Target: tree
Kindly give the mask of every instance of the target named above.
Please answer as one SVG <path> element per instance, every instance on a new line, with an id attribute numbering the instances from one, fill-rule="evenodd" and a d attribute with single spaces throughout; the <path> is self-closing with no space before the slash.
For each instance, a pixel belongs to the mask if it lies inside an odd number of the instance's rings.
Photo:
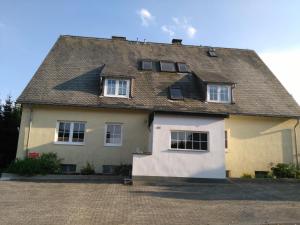
<path id="1" fill-rule="evenodd" d="M 0 105 L 0 147 L 0 169 L 6 167 L 15 159 L 17 147 L 19 130 L 21 115 L 21 108 L 13 102 L 11 96 L 8 96 L 8 97 L 5 102 L 4 105 Z"/>

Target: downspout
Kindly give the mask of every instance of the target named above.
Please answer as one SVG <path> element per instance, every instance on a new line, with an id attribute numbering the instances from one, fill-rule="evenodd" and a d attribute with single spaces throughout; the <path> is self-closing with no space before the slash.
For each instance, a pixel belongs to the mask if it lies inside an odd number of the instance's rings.
<path id="1" fill-rule="evenodd" d="M 296 163 L 297 170 L 298 168 L 299 170 L 299 163 L 298 154 L 297 141 L 297 137 L 296 128 L 299 124 L 299 119 L 298 117 L 297 122 L 294 127 L 294 134 L 295 148 Z"/>
<path id="2" fill-rule="evenodd" d="M 29 125 L 27 137 L 26 148 L 26 158 L 28 157 L 28 153 L 29 151 L 28 146 L 29 148 L 29 142 L 30 134 L 32 123 L 32 112 L 33 110 L 31 105 L 28 107 L 30 108 L 29 117 Z"/>

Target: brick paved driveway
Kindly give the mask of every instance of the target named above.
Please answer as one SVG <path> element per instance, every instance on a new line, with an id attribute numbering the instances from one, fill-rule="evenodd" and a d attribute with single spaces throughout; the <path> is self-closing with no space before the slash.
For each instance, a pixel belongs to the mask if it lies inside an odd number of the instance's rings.
<path id="1" fill-rule="evenodd" d="M 54 225 L 68 225 L 95 225 L 108 224 L 112 225 L 119 224 L 134 225 L 153 224 L 157 225 L 196 224 L 219 224 L 240 223 L 255 224 L 268 222 L 272 223 L 279 222 L 300 222 L 300 183 L 272 183 L 262 184 L 246 183 L 224 184 L 195 184 L 187 186 L 125 186 L 121 184 L 95 183 L 63 183 L 0 181 L 0 225 Z"/>

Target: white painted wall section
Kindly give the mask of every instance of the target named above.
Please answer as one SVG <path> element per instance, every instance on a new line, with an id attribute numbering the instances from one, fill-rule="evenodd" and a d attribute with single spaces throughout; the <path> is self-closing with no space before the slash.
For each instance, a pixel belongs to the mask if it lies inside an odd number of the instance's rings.
<path id="1" fill-rule="evenodd" d="M 151 147 L 152 155 L 142 155 L 134 154 L 133 159 L 133 167 L 132 176 L 151 176 L 174 177 L 205 178 L 225 178 L 225 161 L 224 122 L 224 118 L 186 116 L 164 115 L 155 115 L 151 129 L 153 135 L 149 135 L 150 141 L 152 137 L 152 143 Z M 171 132 L 172 130 L 195 131 L 204 131 L 209 133 L 209 150 L 204 152 L 194 151 L 178 151 L 170 150 Z"/>

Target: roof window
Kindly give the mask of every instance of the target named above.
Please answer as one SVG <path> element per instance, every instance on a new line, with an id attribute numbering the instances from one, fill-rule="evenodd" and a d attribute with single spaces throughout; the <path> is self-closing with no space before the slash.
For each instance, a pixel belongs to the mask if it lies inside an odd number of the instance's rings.
<path id="1" fill-rule="evenodd" d="M 175 63 L 173 62 L 160 61 L 160 67 L 161 71 L 166 72 L 176 72 L 176 70 Z"/>
<path id="2" fill-rule="evenodd" d="M 188 72 L 188 67 L 186 63 L 177 63 L 178 72 L 179 72 L 183 73 Z"/>
<path id="3" fill-rule="evenodd" d="M 216 52 L 214 48 L 209 48 L 208 52 L 207 50 L 208 56 L 213 57 L 217 57 L 217 56 Z"/>
<path id="4" fill-rule="evenodd" d="M 142 70 L 147 70 L 151 71 L 153 67 L 153 65 L 152 61 L 148 60 L 143 60 L 142 63 Z"/>

